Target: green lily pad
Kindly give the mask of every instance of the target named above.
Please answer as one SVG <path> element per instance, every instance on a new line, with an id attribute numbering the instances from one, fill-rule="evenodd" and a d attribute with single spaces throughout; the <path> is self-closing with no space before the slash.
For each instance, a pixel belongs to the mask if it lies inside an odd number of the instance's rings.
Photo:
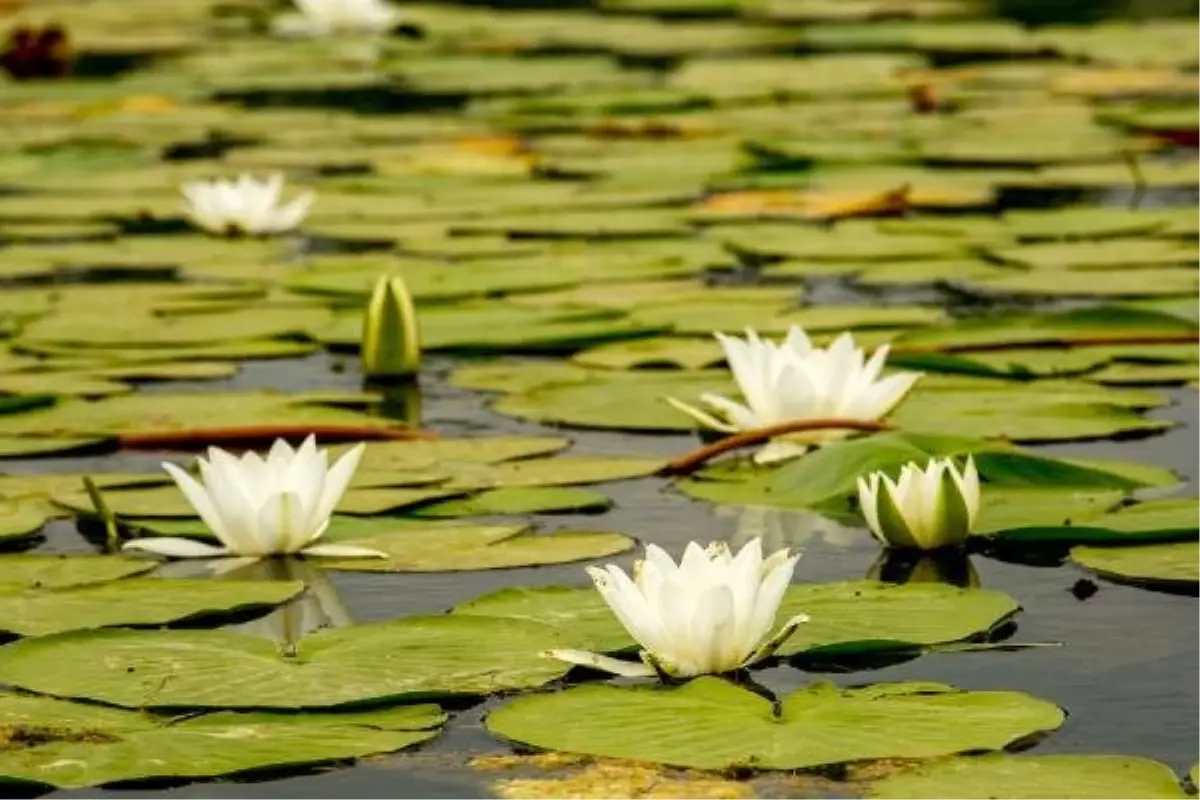
<path id="1" fill-rule="evenodd" d="M 1009 486 L 988 484 L 982 496 L 979 517 L 973 529 L 976 534 L 1008 541 L 1037 541 L 1030 532 L 1037 531 L 1058 531 L 1069 540 L 1076 528 L 1080 528 L 1080 540 L 1086 539 L 1089 521 L 1115 506 L 1127 496 L 1126 492 L 1115 488 L 1067 486 Z"/>
<path id="2" fill-rule="evenodd" d="M 1058 706 L 1018 692 L 960 690 L 934 683 L 878 684 L 862 688 L 843 689 L 826 682 L 813 683 L 785 697 L 776 712 L 768 700 L 718 678 L 703 677 L 678 687 L 585 685 L 559 692 L 519 698 L 490 713 L 485 724 L 492 733 L 527 745 L 582 754 L 658 762 L 676 766 L 705 769 L 753 768 L 790 770 L 871 759 L 924 758 L 973 750 L 998 749 L 1032 734 L 1057 728 L 1066 716 Z"/>
<path id="3" fill-rule="evenodd" d="M 905 331 L 896 341 L 897 350 L 942 349 L 965 351 L 1001 346 L 1013 347 L 1040 344 L 1069 345 L 1098 338 L 1107 342 L 1119 342 L 1125 339 L 1135 343 L 1147 338 L 1176 336 L 1194 341 L 1198 336 L 1196 323 L 1167 313 L 1127 306 L 1108 306 L 1044 314 L 1024 315 L 1009 314 L 997 317 L 963 318 L 950 323 Z M 1087 275 L 1088 280 L 1095 280 L 1097 275 Z"/>
<path id="4" fill-rule="evenodd" d="M 445 500 L 418 508 L 411 512 L 414 516 L 433 519 L 479 516 L 566 513 L 592 513 L 606 510 L 612 506 L 612 500 L 605 495 L 585 489 L 553 487 L 510 487 L 487 490 L 469 497 Z"/>
<path id="5" fill-rule="evenodd" d="M 998 295 L 1026 295 L 1064 297 L 1149 297 L 1194 294 L 1200 285 L 1195 267 L 1162 267 L 1065 273 L 1053 270 L 1046 270 L 970 279 L 962 288 L 967 291 L 987 296 Z"/>
<path id="6" fill-rule="evenodd" d="M 446 463 L 463 462 L 490 464 L 557 453 L 569 445 L 569 439 L 550 436 L 485 436 L 487 437 L 453 438 L 368 443 L 360 463 L 360 471 L 385 473 L 406 470 L 418 471 Z M 332 449 L 330 456 L 334 458 L 349 447 Z"/>
<path id="7" fill-rule="evenodd" d="M 1070 550 L 1071 561 L 1114 582 L 1181 588 L 1194 587 L 1200 580 L 1200 543 L 1192 541 L 1158 544 L 1147 544 L 1125 547 L 1104 547 L 1088 545 L 1078 545 Z"/>
<path id="8" fill-rule="evenodd" d="M 62 397 L 96 398 L 130 393 L 134 390 L 127 384 L 90 375 L 65 372 L 40 372 L 36 373 L 12 373 L 0 375 L 0 392 L 13 395 L 39 395 L 50 394 Z"/>
<path id="9" fill-rule="evenodd" d="M 326 559 L 321 564 L 328 569 L 368 572 L 444 572 L 498 569 L 566 563 L 615 555 L 633 548 L 635 540 L 622 534 L 612 532 L 567 530 L 535 534 L 530 525 L 475 525 L 467 526 L 431 524 L 423 527 L 400 526 L 398 530 L 352 539 L 339 535 L 338 540 L 388 553 L 388 559 Z"/>
<path id="10" fill-rule="evenodd" d="M 1173 771 L 1162 763 L 1144 758 L 1110 755 L 1026 755 L 986 754 L 927 763 L 871 782 L 867 797 L 890 800 L 935 797 L 980 798 L 1066 798 L 1070 800 L 1097 800 L 1133 797 L 1178 800 L 1186 798 Z"/>
<path id="11" fill-rule="evenodd" d="M 688 370 L 698 370 L 719 365 L 724 361 L 724 355 L 716 341 L 709 339 L 674 337 L 653 337 L 605 344 L 585 350 L 574 355 L 570 361 L 584 366 L 611 369 L 655 368 L 665 366 Z"/>
<path id="12" fill-rule="evenodd" d="M 1003 262 L 1032 270 L 1083 270 L 1087 271 L 1112 269 L 1133 270 L 1145 266 L 1166 266 L 1194 264 L 1198 259 L 1195 249 L 1167 240 L 1131 238 L 1111 241 L 1093 242 L 1083 241 L 1030 244 L 1015 248 L 1000 248 L 987 250 L 990 256 Z M 1065 281 L 1071 277 L 1059 274 L 1059 278 Z"/>
<path id="13" fill-rule="evenodd" d="M 840 657 L 883 651 L 909 650 L 966 639 L 990 631 L 1019 611 L 1016 601 L 1001 592 L 977 589 L 964 590 L 941 584 L 892 585 L 867 580 L 790 586 L 777 615 L 779 621 L 804 612 L 811 618 L 778 651 L 783 656 Z M 528 619 L 560 627 L 564 636 L 573 638 L 579 647 L 601 651 L 616 651 L 634 647 L 634 642 L 595 590 L 564 587 L 506 588 L 454 607 L 454 614 Z"/>
<path id="14" fill-rule="evenodd" d="M 331 319 L 327 309 L 316 305 L 308 307 L 278 308 L 253 308 L 186 315 L 114 314 L 97 311 L 87 314 L 78 311 L 45 317 L 24 328 L 17 343 L 61 345 L 66 344 L 86 348 L 123 347 L 169 347 L 177 345 L 204 345 L 235 340 L 310 338 L 310 334 L 328 326 Z"/>
<path id="15" fill-rule="evenodd" d="M 1200 528 L 1200 504 L 1195 498 L 1181 499 L 1151 500 L 1097 515 L 1085 515 L 1080 519 L 1069 516 L 1063 518 L 1071 524 L 1055 526 L 1029 526 L 1002 530 L 997 536 L 1005 541 L 1022 542 L 1056 542 L 1072 544 L 1096 544 L 1103 545 L 1152 543 L 1196 539 Z"/>
<path id="16" fill-rule="evenodd" d="M 45 456 L 67 456 L 82 452 L 90 451 L 110 441 L 107 437 L 82 436 L 69 437 L 0 436 L 0 458 L 23 458 Z"/>
<path id="17" fill-rule="evenodd" d="M 658 458 L 558 456 L 553 458 L 516 460 L 487 465 L 459 464 L 454 469 L 454 476 L 444 489 L 472 490 L 503 487 L 509 488 L 587 484 L 648 476 L 663 466 L 663 460 Z"/>
<path id="18" fill-rule="evenodd" d="M 0 500 L 0 544 L 11 545 L 37 538 L 48 518 L 44 509 L 32 503 Z"/>
<path id="19" fill-rule="evenodd" d="M 164 393 L 134 394 L 90 402 L 73 400 L 63 401 L 51 407 L 20 414 L 0 415 L 0 435 L 96 436 L 151 431 L 183 431 L 196 428 L 249 426 L 267 424 L 340 424 L 376 427 L 393 427 L 397 423 L 381 417 L 374 417 L 322 403 L 320 397 L 307 398 L 303 395 L 261 392 L 216 392 L 200 394 Z"/>
<path id="20" fill-rule="evenodd" d="M 545 423 L 560 423 L 586 427 L 647 431 L 671 431 L 690 430 L 694 425 L 693 421 L 664 402 L 663 396 L 691 397 L 706 391 L 731 392 L 732 386 L 728 373 L 717 371 L 640 374 L 619 371 L 603 376 L 593 374 L 576 383 L 538 385 L 526 392 L 503 396 L 495 401 L 493 408 L 500 412 Z"/>
<path id="21" fill-rule="evenodd" d="M 23 733 L 22 746 L 0 750 L 0 781 L 46 788 L 82 788 L 133 780 L 220 777 L 263 768 L 283 768 L 362 757 L 399 750 L 435 737 L 447 716 L 436 706 L 427 704 L 396 707 L 378 711 L 337 714 L 307 714 L 218 712 L 179 720 L 49 698 L 8 694 L 0 696 L 0 725 L 12 739 Z"/>
<path id="22" fill-rule="evenodd" d="M 94 700 L 124 707 L 182 707 L 286 709 L 338 707 L 376 701 L 405 701 L 533 688 L 564 674 L 567 666 L 542 657 L 539 653 L 563 644 L 554 628 L 529 621 L 444 615 L 417 617 L 319 631 L 295 642 L 295 655 L 282 654 L 275 642 L 219 631 L 181 630 L 76 632 L 24 640 L 0 649 L 0 681 L 48 695 Z M 81 663 L 93 665 L 88 671 L 66 667 Z M 239 677 L 226 682 L 215 677 L 223 674 Z"/>
<path id="23" fill-rule="evenodd" d="M 24 554 L 0 556 L 0 586 L 7 590 L 42 589 L 60 589 L 101 583 L 145 573 L 157 566 L 153 560 L 115 556 Z"/>
<path id="24" fill-rule="evenodd" d="M 228 613 L 278 605 L 298 595 L 305 587 L 299 582 L 255 581 L 222 581 L 199 579 L 127 578 L 129 579 L 51 589 L 32 589 L 17 587 L 0 589 L 0 631 L 23 636 L 40 636 L 67 631 L 127 625 L 138 626 L 159 625 L 223 613 Z"/>

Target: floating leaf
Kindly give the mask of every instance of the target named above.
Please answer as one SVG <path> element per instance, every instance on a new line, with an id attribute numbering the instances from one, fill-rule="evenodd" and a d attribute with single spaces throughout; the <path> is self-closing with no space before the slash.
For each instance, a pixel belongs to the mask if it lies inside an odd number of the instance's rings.
<path id="1" fill-rule="evenodd" d="M 1144 758 L 1110 755 L 1025 755 L 988 754 L 930 762 L 872 782 L 867 797 L 894 800 L 931 797 L 990 798 L 1001 796 L 1014 799 L 1051 797 L 1084 800 L 1131 797 L 1182 800 L 1187 797 L 1171 769 L 1162 763 Z"/>
<path id="2" fill-rule="evenodd" d="M 151 631 L 109 630 L 60 634 L 21 641 L 0 649 L 0 681 L 36 692 L 94 700 L 124 707 L 299 708 L 331 707 L 385 700 L 401 701 L 534 688 L 565 673 L 567 667 L 538 655 L 563 643 L 553 627 L 527 621 L 445 615 L 418 617 L 318 631 L 295 642 L 295 655 L 282 654 L 272 641 L 220 631 L 167 630 Z M 87 671 L 73 668 L 80 663 L 92 665 Z"/>
<path id="3" fill-rule="evenodd" d="M 1105 547 L 1086 545 L 1079 545 L 1071 549 L 1070 556 L 1072 561 L 1089 570 L 1117 582 L 1181 588 L 1194 587 L 1200 579 L 1200 543 L 1194 541 L 1160 544 L 1148 544 L 1126 547 Z"/>
<path id="4" fill-rule="evenodd" d="M 559 692 L 519 698 L 490 713 L 485 723 L 491 732 L 523 744 L 570 752 L 707 769 L 752 768 L 789 770 L 870 759 L 930 757 L 980 749 L 998 749 L 1032 734 L 1057 728 L 1066 716 L 1056 705 L 1016 692 L 968 692 L 933 683 L 883 684 L 848 690 L 824 682 L 814 683 L 785 697 L 776 714 L 769 700 L 717 678 L 703 677 L 677 687 L 582 685 Z"/>
<path id="5" fill-rule="evenodd" d="M 496 569 L 564 563 L 610 556 L 632 549 L 635 541 L 620 533 L 566 530 L 549 533 L 533 534 L 529 525 L 493 525 L 459 526 L 431 524 L 420 528 L 405 526 L 393 532 L 380 533 L 364 538 L 337 537 L 341 541 L 381 551 L 388 555 L 388 559 L 370 559 L 322 560 L 322 566 L 331 569 L 367 572 L 436 572 Z"/>
<path id="6" fill-rule="evenodd" d="M 32 589 L 17 587 L 0 589 L 0 631 L 23 636 L 42 636 L 58 632 L 125 625 L 136 626 L 159 625 L 223 613 L 230 613 L 278 605 L 298 595 L 304 588 L 303 583 L 270 581 L 222 581 L 199 579 L 130 578 L 122 580 L 55 588 Z"/>
<path id="7" fill-rule="evenodd" d="M 135 780 L 221 777 L 255 769 L 296 767 L 395 751 L 435 737 L 446 715 L 435 705 L 411 705 L 377 711 L 340 714 L 229 713 L 222 712 L 174 720 L 128 711 L 43 697 L 0 695 L 0 729 L 22 745 L 0 748 L 0 781 L 68 789 Z"/>
<path id="8" fill-rule="evenodd" d="M 451 499 L 420 507 L 411 512 L 414 516 L 433 519 L 477 516 L 563 513 L 571 512 L 586 513 L 604 511 L 612 506 L 612 500 L 605 495 L 584 489 L 560 487 L 512 487 L 487 490 L 467 498 Z"/>
<path id="9" fill-rule="evenodd" d="M 8 590 L 19 589 L 59 589 L 101 583 L 144 573 L 153 569 L 156 565 L 153 560 L 118 556 L 20 554 L 0 556 L 0 586 Z"/>
<path id="10" fill-rule="evenodd" d="M 1056 542 L 1072 544 L 1133 544 L 1195 539 L 1200 528 L 1200 503 L 1193 498 L 1178 500 L 1152 500 L 1118 509 L 1107 514 L 1083 515 L 1081 519 L 1068 514 L 1064 519 L 1072 524 L 1051 527 L 1027 526 L 1004 530 L 998 536 L 1006 541 L 1021 542 Z"/>

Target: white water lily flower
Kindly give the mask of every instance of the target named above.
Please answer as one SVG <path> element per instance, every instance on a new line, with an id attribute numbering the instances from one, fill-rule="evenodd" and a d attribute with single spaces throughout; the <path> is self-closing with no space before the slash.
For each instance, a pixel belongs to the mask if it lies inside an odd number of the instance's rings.
<path id="1" fill-rule="evenodd" d="M 644 560 L 635 563 L 633 580 L 617 565 L 587 569 L 606 603 L 641 647 L 640 664 L 580 650 L 552 650 L 546 654 L 569 663 L 596 668 L 626 677 L 645 677 L 661 674 L 675 678 L 725 673 L 745 667 L 771 655 L 807 618 L 804 614 L 791 618 L 775 635 L 770 634 L 782 598 L 799 557 L 781 549 L 764 560 L 760 539 L 747 543 L 734 557 L 725 543 L 715 543 L 706 549 L 692 541 L 677 565 L 664 550 L 652 544 L 646 547 Z"/>
<path id="2" fill-rule="evenodd" d="M 708 428 L 728 433 L 755 429 L 793 420 L 830 418 L 877 421 L 891 411 L 910 390 L 921 374 L 905 372 L 879 378 L 890 349 L 885 345 L 877 349 L 868 360 L 849 333 L 844 333 L 826 348 L 814 347 L 801 326 L 792 326 L 786 338 L 780 343 L 764 340 L 749 328 L 745 340 L 719 333 L 714 334 L 724 351 L 733 376 L 744 399 L 744 404 L 715 393 L 703 393 L 699 399 L 718 413 L 719 417 L 670 397 L 667 401 Z M 830 429 L 788 435 L 774 440 L 754 455 L 757 463 L 769 463 L 801 455 L 809 445 L 844 438 L 849 431 Z"/>
<path id="3" fill-rule="evenodd" d="M 163 464 L 208 528 L 222 543 L 219 547 L 185 538 L 163 537 L 140 538 L 126 543 L 123 548 L 182 558 L 207 558 L 233 556 L 256 557 L 289 554 L 335 557 L 387 557 L 381 552 L 357 546 L 314 543 L 327 529 L 333 510 L 345 491 L 361 457 L 364 445 L 358 444 L 329 468 L 327 451 L 317 449 L 314 436 L 309 436 L 297 450 L 282 439 L 277 439 L 266 458 L 250 452 L 239 459 L 216 447 L 208 449 L 208 460 L 197 458 L 201 477 L 200 483 L 173 463 Z"/>
<path id="4" fill-rule="evenodd" d="M 368 36 L 388 33 L 397 24 L 397 12 L 383 0 L 293 0 L 299 14 L 280 18 L 275 24 L 275 32 L 282 35 L 318 37 L 325 36 Z"/>
<path id="5" fill-rule="evenodd" d="M 287 232 L 297 228 L 306 216 L 314 198 L 313 192 L 304 192 L 284 205 L 281 200 L 283 175 L 276 173 L 261 181 L 248 174 L 243 174 L 235 179 L 218 179 L 185 183 L 181 188 L 185 201 L 185 211 L 189 219 L 197 226 L 208 232 L 220 235 L 273 235 Z"/>
<path id="6" fill-rule="evenodd" d="M 929 550 L 965 543 L 977 518 L 980 504 L 980 486 L 978 474 L 972 458 L 968 458 L 961 473 L 950 459 L 932 459 L 923 470 L 917 463 L 906 464 L 895 482 L 880 471 L 858 479 L 859 500 L 862 513 L 872 534 L 887 547 Z"/>

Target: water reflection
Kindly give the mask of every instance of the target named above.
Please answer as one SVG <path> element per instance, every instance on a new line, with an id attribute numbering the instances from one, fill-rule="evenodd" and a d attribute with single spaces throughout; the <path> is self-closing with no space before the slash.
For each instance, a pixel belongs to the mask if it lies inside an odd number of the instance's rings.
<path id="1" fill-rule="evenodd" d="M 379 413 L 387 418 L 396 420 L 414 429 L 422 427 L 423 407 L 421 387 L 415 380 L 408 380 L 397 382 L 372 379 L 363 381 L 363 390 L 380 395 Z"/>
<path id="2" fill-rule="evenodd" d="M 259 559 L 234 558 L 204 561 L 176 561 L 165 565 L 157 571 L 162 577 L 198 577 L 214 574 L 223 579 L 271 581 L 297 581 L 305 584 L 305 591 L 290 602 L 257 619 L 231 626 L 231 630 L 248 635 L 258 636 L 272 640 L 287 652 L 304 636 L 321 628 L 350 626 L 354 622 L 337 590 L 322 569 L 311 561 L 292 557 L 274 557 Z"/>
<path id="3" fill-rule="evenodd" d="M 978 574 L 966 553 L 955 549 L 945 548 L 940 550 L 929 552 L 890 550 L 883 551 L 869 569 L 866 577 L 893 584 L 918 583 L 943 583 L 963 588 L 979 588 L 981 584 Z"/>
<path id="4" fill-rule="evenodd" d="M 838 548 L 846 548 L 863 538 L 864 532 L 861 528 L 846 527 L 831 519 L 810 510 L 786 510 L 772 507 L 754 506 L 720 506 L 715 510 L 719 517 L 737 516 L 736 528 L 730 539 L 731 547 L 736 550 L 757 536 L 762 539 L 764 552 L 771 552 L 782 548 L 797 547 L 815 538 L 823 539 L 825 543 Z"/>

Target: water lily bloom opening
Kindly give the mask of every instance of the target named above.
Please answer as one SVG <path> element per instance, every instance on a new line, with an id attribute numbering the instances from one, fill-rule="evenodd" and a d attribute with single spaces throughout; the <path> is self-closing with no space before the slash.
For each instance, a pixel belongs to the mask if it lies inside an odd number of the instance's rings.
<path id="1" fill-rule="evenodd" d="M 887 547 L 928 550 L 961 545 L 967 540 L 977 517 L 980 503 L 980 486 L 978 474 L 972 458 L 968 457 L 963 469 L 959 470 L 951 459 L 932 459 L 924 469 L 916 463 L 905 464 L 895 482 L 881 471 L 858 479 L 858 489 L 861 511 L 872 534 Z"/>
<path id="2" fill-rule="evenodd" d="M 410 377 L 417 374 L 420 368 L 421 355 L 416 315 L 411 297 L 402 278 L 383 276 L 377 282 L 364 313 L 361 353 L 363 372 L 367 377 Z"/>
<path id="3" fill-rule="evenodd" d="M 293 0 L 300 15 L 280 19 L 275 26 L 276 32 L 284 35 L 317 37 L 346 35 L 353 36 L 374 35 L 388 33 L 397 23 L 397 12 L 382 0 Z"/>
<path id="4" fill-rule="evenodd" d="M 750 665 L 773 654 L 807 617 L 800 614 L 788 620 L 774 635 L 770 635 L 778 609 L 799 557 L 782 549 L 763 559 L 761 539 L 748 542 L 734 557 L 726 543 L 715 543 L 706 548 L 690 542 L 678 566 L 664 550 L 653 544 L 647 546 L 644 559 L 635 564 L 632 579 L 617 565 L 587 570 L 608 606 L 641 647 L 639 663 L 579 650 L 551 650 L 546 655 L 574 664 L 591 667 L 626 677 L 647 677 L 661 674 L 675 679 L 730 672 Z"/>
<path id="5" fill-rule="evenodd" d="M 313 192 L 304 192 L 285 204 L 282 200 L 283 175 L 276 173 L 261 181 L 248 174 L 243 174 L 235 179 L 218 179 L 185 183 L 181 189 L 185 202 L 185 212 L 192 223 L 210 233 L 226 236 L 246 235 L 265 236 L 285 233 L 296 229 L 306 216 L 314 198 Z"/>
<path id="6" fill-rule="evenodd" d="M 814 347 L 801 326 L 792 326 L 784 340 L 778 343 L 760 338 L 754 330 L 747 329 L 745 340 L 720 333 L 714 334 L 723 349 L 744 404 L 715 393 L 701 394 L 700 400 L 715 411 L 717 416 L 673 398 L 667 401 L 705 426 L 728 434 L 795 420 L 829 418 L 875 421 L 881 419 L 899 404 L 921 375 L 905 371 L 880 378 L 889 350 L 885 344 L 868 358 L 849 333 L 844 333 L 826 348 Z M 846 430 L 829 429 L 792 434 L 772 440 L 753 457 L 758 464 L 775 462 L 802 455 L 809 445 L 836 440 L 849 435 Z"/>
<path id="7" fill-rule="evenodd" d="M 198 458 L 200 482 L 171 462 L 163 464 L 203 521 L 220 542 L 220 547 L 185 538 L 163 537 L 140 538 L 126 543 L 123 549 L 143 551 L 177 558 L 254 557 L 291 554 L 334 557 L 387 557 L 383 552 L 349 545 L 315 543 L 325 533 L 334 510 L 345 491 L 361 457 L 365 445 L 355 446 L 329 467 L 327 451 L 317 449 L 314 437 L 310 436 L 295 450 L 284 439 L 276 440 L 265 459 L 252 451 L 238 458 L 219 448 L 209 448 L 208 459 Z"/>

